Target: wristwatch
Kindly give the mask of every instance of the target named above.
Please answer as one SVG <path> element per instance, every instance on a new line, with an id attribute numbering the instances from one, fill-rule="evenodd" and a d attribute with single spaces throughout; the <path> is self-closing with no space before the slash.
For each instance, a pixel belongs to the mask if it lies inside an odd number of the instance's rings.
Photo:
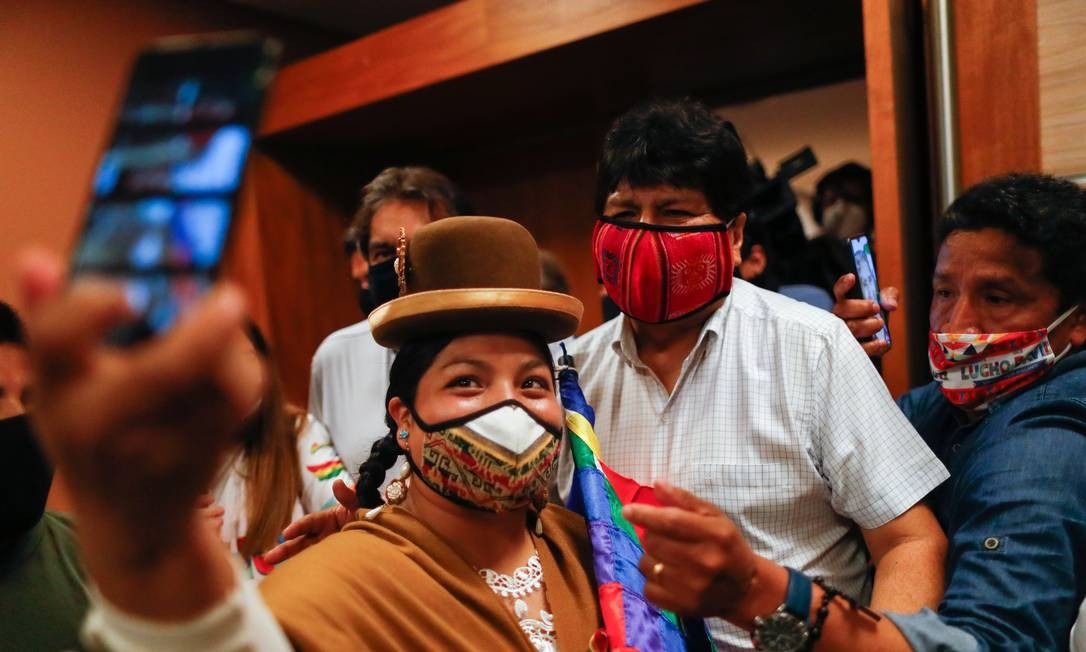
<path id="1" fill-rule="evenodd" d="M 785 600 L 772 614 L 755 618 L 752 639 L 755 649 L 770 652 L 800 652 L 806 649 L 809 636 L 809 616 L 812 598 L 812 583 L 810 579 L 795 569 L 787 568 L 789 576 Z"/>

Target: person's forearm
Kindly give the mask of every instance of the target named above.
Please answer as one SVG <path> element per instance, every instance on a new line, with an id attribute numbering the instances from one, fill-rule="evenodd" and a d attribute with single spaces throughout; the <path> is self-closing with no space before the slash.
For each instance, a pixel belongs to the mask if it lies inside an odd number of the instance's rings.
<path id="1" fill-rule="evenodd" d="M 911 652 L 911 647 L 902 633 L 889 618 L 882 616 L 879 620 L 858 608 L 852 608 L 846 600 L 837 597 L 832 600 L 818 640 L 813 649 L 818 652 L 850 652 L 854 650 L 863 650 L 867 652 Z M 815 623 L 824 593 L 820 587 L 814 586 L 810 623 Z"/>
<path id="2" fill-rule="evenodd" d="M 876 652 L 908 652 L 911 648 L 898 628 L 887 618 L 883 617 L 879 620 L 874 616 L 850 605 L 844 598 L 837 597 L 830 602 L 828 614 L 824 622 L 820 637 L 814 649 L 828 652 L 862 650 Z M 748 595 L 735 613 L 726 616 L 732 623 L 748 631 L 753 629 L 755 616 L 766 616 L 774 612 L 784 600 L 788 582 L 788 574 L 784 568 L 764 558 L 759 558 L 756 564 L 757 570 Z M 817 584 L 813 589 L 809 621 L 812 625 L 816 622 L 824 593 Z"/>
<path id="3" fill-rule="evenodd" d="M 139 544 L 138 529 L 110 523 L 109 518 L 95 516 L 93 510 L 77 510 L 79 518 L 77 531 L 85 568 L 104 598 L 120 610 L 136 617 L 169 622 L 183 621 L 198 616 L 224 599 L 235 586 L 235 574 L 226 550 L 195 514 L 188 524 L 167 540 L 161 540 L 153 545 Z"/>
<path id="4" fill-rule="evenodd" d="M 913 613 L 924 607 L 936 609 L 942 598 L 945 588 L 944 564 L 945 546 L 943 541 L 923 538 L 904 541 L 888 550 L 877 563 L 871 605 L 873 609 L 903 613 Z"/>

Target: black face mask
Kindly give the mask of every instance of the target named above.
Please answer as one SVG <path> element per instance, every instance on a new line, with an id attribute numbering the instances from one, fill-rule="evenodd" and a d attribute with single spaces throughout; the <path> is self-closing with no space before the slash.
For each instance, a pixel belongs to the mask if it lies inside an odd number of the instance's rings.
<path id="1" fill-rule="evenodd" d="M 398 276 L 395 270 L 395 258 L 369 267 L 369 289 L 372 305 L 371 310 L 399 296 L 399 285 Z"/>
<path id="2" fill-rule="evenodd" d="M 621 311 L 609 295 L 604 295 L 601 300 L 602 311 L 603 315 L 603 321 L 608 321 L 620 315 Z"/>
<path id="3" fill-rule="evenodd" d="M 364 316 L 368 315 L 376 306 L 372 295 L 369 288 L 359 288 L 357 296 L 358 307 Z"/>
<path id="4" fill-rule="evenodd" d="M 52 480 L 53 470 L 38 443 L 36 435 L 26 414 L 0 420 L 0 477 L 0 540 L 8 541 L 23 534 L 35 526 L 42 517 Z"/>

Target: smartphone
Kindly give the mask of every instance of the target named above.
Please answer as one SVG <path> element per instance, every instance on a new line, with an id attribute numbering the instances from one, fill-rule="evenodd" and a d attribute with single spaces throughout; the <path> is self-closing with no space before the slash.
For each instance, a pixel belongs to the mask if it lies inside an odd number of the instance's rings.
<path id="1" fill-rule="evenodd" d="M 854 263 L 858 281 L 851 294 L 852 298 L 861 298 L 877 302 L 880 302 L 880 291 L 869 239 L 865 234 L 848 239 Z M 886 314 L 883 310 L 882 315 L 884 326 L 871 338 L 889 344 L 891 340 L 889 331 L 886 325 Z"/>
<path id="2" fill-rule="evenodd" d="M 250 151 L 267 87 L 274 76 L 281 47 L 276 41 L 248 33 L 168 38 L 154 43 L 137 57 L 115 120 L 112 137 L 96 168 L 83 228 L 73 253 L 72 276 L 96 275 L 120 282 L 137 318 L 111 334 L 110 341 L 124 346 L 165 331 L 212 285 L 218 271 L 236 209 L 246 158 Z"/>

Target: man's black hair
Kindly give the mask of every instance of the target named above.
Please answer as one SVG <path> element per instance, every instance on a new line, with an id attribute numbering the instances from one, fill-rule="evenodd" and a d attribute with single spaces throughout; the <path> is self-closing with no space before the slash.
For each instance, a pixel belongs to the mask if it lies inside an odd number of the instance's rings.
<path id="1" fill-rule="evenodd" d="M 6 303 L 0 301 L 0 344 L 13 344 L 25 348 L 27 344 L 24 327 L 19 317 L 12 307 Z"/>
<path id="2" fill-rule="evenodd" d="M 1062 304 L 1066 306 L 1086 300 L 1086 191 L 1072 182 L 1047 175 L 1033 174 L 1011 174 L 989 179 L 969 188 L 951 204 L 940 221 L 938 239 L 940 244 L 953 232 L 959 230 L 975 231 L 987 228 L 1000 229 L 1015 238 L 1019 243 L 1037 250 L 1041 254 L 1044 276 L 1059 292 Z"/>
<path id="3" fill-rule="evenodd" d="M 776 257 L 771 244 L 767 227 L 759 221 L 748 217 L 745 223 L 741 248 L 741 260 L 746 260 L 751 254 L 755 245 L 761 246 L 766 263 L 765 269 L 757 276 L 747 280 L 758 287 L 778 293 L 781 284 L 776 273 L 775 261 Z M 735 275 L 739 277 L 739 266 L 735 267 Z"/>
<path id="4" fill-rule="evenodd" d="M 768 251 L 770 245 L 768 231 L 765 225 L 758 220 L 748 218 L 744 226 L 743 241 L 741 247 L 741 259 L 744 260 L 751 254 L 752 250 L 755 245 L 761 245 L 764 251 Z"/>
<path id="5" fill-rule="evenodd" d="M 751 191 L 751 183 L 745 150 L 733 125 L 717 117 L 703 103 L 687 100 L 654 100 L 634 108 L 617 118 L 605 137 L 597 172 L 595 207 L 597 214 L 602 213 L 607 198 L 624 179 L 635 189 L 663 185 L 698 190 L 704 194 L 715 216 L 726 222 L 744 210 Z"/>

